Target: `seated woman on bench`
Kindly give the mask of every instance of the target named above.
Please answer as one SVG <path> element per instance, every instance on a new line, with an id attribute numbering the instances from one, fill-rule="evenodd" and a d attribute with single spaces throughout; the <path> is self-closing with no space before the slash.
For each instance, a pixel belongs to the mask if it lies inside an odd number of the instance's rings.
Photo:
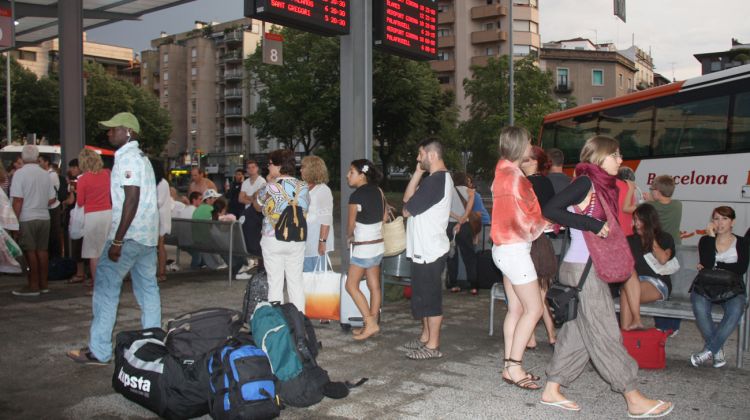
<path id="1" fill-rule="evenodd" d="M 670 271 L 664 265 L 669 263 L 676 256 L 674 240 L 671 235 L 661 230 L 658 214 L 652 205 L 645 203 L 638 206 L 633 213 L 633 226 L 634 234 L 627 237 L 635 263 L 635 269 L 630 278 L 623 284 L 620 294 L 620 321 L 622 330 L 644 329 L 640 315 L 640 304 L 669 299 L 672 287 L 669 275 L 658 274 Z"/>

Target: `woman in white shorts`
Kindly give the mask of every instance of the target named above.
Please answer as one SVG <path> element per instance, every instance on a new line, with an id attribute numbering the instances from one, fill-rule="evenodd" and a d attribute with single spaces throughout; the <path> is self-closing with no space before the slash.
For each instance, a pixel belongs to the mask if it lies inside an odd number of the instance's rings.
<path id="1" fill-rule="evenodd" d="M 497 164 L 492 188 L 493 200 L 491 227 L 491 237 L 493 241 L 492 256 L 496 265 L 503 273 L 504 290 L 508 299 L 508 312 L 505 318 L 503 327 L 504 341 L 504 367 L 502 375 L 505 382 L 527 390 L 537 390 L 541 387 L 536 382 L 539 378 L 528 373 L 522 367 L 523 355 L 534 328 L 542 315 L 543 307 L 537 275 L 530 254 L 531 242 L 541 234 L 548 223 L 543 217 L 536 195 L 530 182 L 519 167 L 524 158 L 528 156 L 531 150 L 529 135 L 525 129 L 516 127 L 507 127 L 501 131 L 499 143 L 500 159 Z"/>
<path id="2" fill-rule="evenodd" d="M 89 260 L 92 279 L 92 284 L 96 284 L 95 276 L 97 263 L 102 252 L 111 227 L 112 211 L 110 192 L 110 171 L 103 168 L 103 163 L 100 156 L 94 151 L 84 148 L 78 155 L 79 166 L 83 174 L 78 178 L 77 187 L 77 205 L 84 209 L 84 224 L 81 257 Z"/>

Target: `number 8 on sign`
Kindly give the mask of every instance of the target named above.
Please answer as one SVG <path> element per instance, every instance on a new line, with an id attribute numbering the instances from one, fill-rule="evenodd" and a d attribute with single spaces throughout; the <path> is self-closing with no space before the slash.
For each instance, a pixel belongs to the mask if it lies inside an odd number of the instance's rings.
<path id="1" fill-rule="evenodd" d="M 283 65 L 283 38 L 278 34 L 266 33 L 263 42 L 263 64 L 279 65 Z"/>

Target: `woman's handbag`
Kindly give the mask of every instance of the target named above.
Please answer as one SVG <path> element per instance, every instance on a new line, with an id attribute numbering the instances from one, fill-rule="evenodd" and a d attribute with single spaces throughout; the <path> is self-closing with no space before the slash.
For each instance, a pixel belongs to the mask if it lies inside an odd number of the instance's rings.
<path id="1" fill-rule="evenodd" d="M 692 288 L 693 291 L 707 298 L 713 303 L 719 304 L 745 293 L 745 286 L 742 278 L 738 274 L 728 270 L 718 268 L 702 269 L 695 278 Z"/>
<path id="2" fill-rule="evenodd" d="M 616 218 L 612 213 L 605 201 L 599 200 L 602 205 L 605 212 L 609 228 L 609 233 L 606 238 L 599 237 L 593 232 L 586 231 L 582 232 L 593 263 L 594 269 L 598 277 L 606 283 L 618 283 L 626 281 L 633 272 L 635 263 L 629 246 L 626 238 Z M 573 207 L 578 211 L 578 206 Z"/>
<path id="3" fill-rule="evenodd" d="M 549 238 L 543 233 L 538 238 L 533 241 L 531 246 L 530 255 L 542 289 L 545 290 L 549 287 L 550 280 L 556 275 L 558 268 L 558 264 L 553 245 Z"/>
<path id="4" fill-rule="evenodd" d="M 395 216 L 393 209 L 387 202 L 381 189 L 381 195 L 383 199 L 384 211 L 384 216 L 382 226 L 382 234 L 384 245 L 384 257 L 396 256 L 406 250 L 406 232 L 404 224 L 404 220 L 402 216 Z"/>
<path id="5" fill-rule="evenodd" d="M 70 211 L 69 233 L 71 239 L 79 239 L 83 238 L 84 234 L 84 219 L 85 221 L 84 209 L 76 204 L 74 208 Z"/>
<path id="6" fill-rule="evenodd" d="M 303 272 L 303 279 L 305 298 L 305 314 L 308 318 L 330 320 L 339 320 L 339 311 L 341 287 L 340 282 L 341 274 L 334 272 L 332 268 L 329 255 L 320 256 L 313 272 Z"/>
<path id="7" fill-rule="evenodd" d="M 482 217 L 480 212 L 471 211 L 468 216 L 468 222 L 471 229 L 474 235 L 481 233 L 482 229 Z M 454 185 L 454 188 L 462 203 L 465 210 L 467 206 L 467 201 L 456 187 Z"/>

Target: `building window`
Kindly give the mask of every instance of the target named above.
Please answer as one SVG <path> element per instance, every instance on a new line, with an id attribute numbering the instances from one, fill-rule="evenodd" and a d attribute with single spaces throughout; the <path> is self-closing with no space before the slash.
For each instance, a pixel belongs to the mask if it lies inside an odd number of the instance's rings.
<path id="1" fill-rule="evenodd" d="M 169 92 L 167 88 L 166 87 L 163 91 L 163 94 L 164 98 L 168 98 L 169 96 Z"/>
<path id="2" fill-rule="evenodd" d="M 526 20 L 514 20 L 513 23 L 513 30 L 516 31 L 529 32 L 530 30 L 530 21 Z"/>
<path id="3" fill-rule="evenodd" d="M 450 82 L 450 76 L 438 76 L 437 78 L 440 84 L 449 84 Z"/>
<path id="4" fill-rule="evenodd" d="M 196 67 L 192 67 L 191 70 L 191 74 L 193 77 L 197 76 L 198 72 L 198 69 Z"/>
<path id="5" fill-rule="evenodd" d="M 557 86 L 559 87 L 563 87 L 567 88 L 569 84 L 569 69 L 567 68 L 557 68 Z"/>
<path id="6" fill-rule="evenodd" d="M 437 60 L 440 61 L 446 61 L 450 59 L 450 53 L 447 51 L 439 51 L 437 56 Z"/>
<path id="7" fill-rule="evenodd" d="M 484 23 L 484 30 L 492 30 L 496 27 L 495 26 L 494 22 Z"/>
<path id="8" fill-rule="evenodd" d="M 163 56 L 163 61 L 165 64 L 169 62 L 169 57 L 168 53 L 165 53 Z"/>
<path id="9" fill-rule="evenodd" d="M 602 102 L 603 101 L 603 97 L 592 97 L 592 98 L 591 102 L 594 103 Z"/>
<path id="10" fill-rule="evenodd" d="M 437 36 L 440 37 L 444 37 L 452 35 L 450 34 L 452 33 L 450 28 L 441 28 L 437 30 Z"/>
<path id="11" fill-rule="evenodd" d="M 722 70 L 721 69 L 721 61 L 712 61 L 710 65 L 710 70 L 713 72 Z"/>
<path id="12" fill-rule="evenodd" d="M 144 69 L 148 69 L 148 62 L 143 62 L 143 67 Z"/>
<path id="13" fill-rule="evenodd" d="M 537 7 L 537 4 L 538 0 L 513 0 L 513 4 L 516 5 L 529 6 L 533 7 Z"/>
<path id="14" fill-rule="evenodd" d="M 257 24 L 253 24 L 251 28 L 251 32 L 256 34 L 260 32 L 260 26 Z"/>
<path id="15" fill-rule="evenodd" d="M 535 22 L 529 21 L 529 31 L 533 33 L 538 33 L 538 24 Z"/>
<path id="16" fill-rule="evenodd" d="M 619 73 L 621 74 L 618 74 L 618 84 L 619 88 L 622 88 L 623 86 L 623 74 Z"/>
<path id="17" fill-rule="evenodd" d="M 37 60 L 37 56 L 36 52 L 32 51 L 23 50 L 19 50 L 19 58 L 20 60 L 29 61 L 35 61 Z"/>
<path id="18" fill-rule="evenodd" d="M 631 78 L 628 78 L 627 81 L 627 86 L 629 90 L 632 90 L 633 88 L 633 82 Z"/>
<path id="19" fill-rule="evenodd" d="M 494 47 L 488 47 L 487 49 L 486 47 L 485 54 L 487 56 L 492 56 L 496 55 L 496 51 Z"/>
<path id="20" fill-rule="evenodd" d="M 531 49 L 529 45 L 513 45 L 513 55 L 516 56 L 524 56 L 528 55 L 531 51 Z"/>
<path id="21" fill-rule="evenodd" d="M 595 69 L 593 70 L 592 71 L 592 85 L 595 86 L 602 86 L 604 85 L 603 78 L 603 70 L 599 69 Z"/>
<path id="22" fill-rule="evenodd" d="M 169 80 L 169 73 L 165 71 L 163 75 L 163 79 L 165 82 Z"/>
<path id="23" fill-rule="evenodd" d="M 192 47 L 191 50 L 191 61 L 195 62 L 197 59 L 197 49 L 196 47 Z"/>

